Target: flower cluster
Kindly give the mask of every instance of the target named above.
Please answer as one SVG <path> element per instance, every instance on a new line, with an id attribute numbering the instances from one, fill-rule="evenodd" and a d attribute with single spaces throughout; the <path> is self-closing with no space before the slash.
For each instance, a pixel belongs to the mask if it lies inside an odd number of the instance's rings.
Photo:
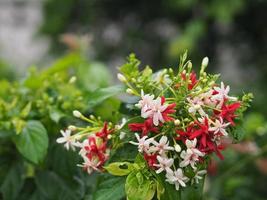
<path id="1" fill-rule="evenodd" d="M 211 154 L 214 153 L 223 160 L 224 139 L 238 138 L 234 131 L 251 99 L 249 95 L 245 95 L 241 98 L 234 97 L 229 94 L 231 88 L 223 83 L 217 84 L 218 75 L 210 75 L 205 72 L 208 62 L 208 58 L 203 59 L 200 70 L 199 75 L 192 70 L 192 63 L 182 56 L 177 74 L 173 69 L 165 69 L 155 74 L 147 66 L 143 71 L 139 71 L 138 66 L 140 62 L 131 55 L 128 62 L 120 68 L 120 72 L 117 78 L 127 86 L 126 92 L 132 96 L 138 96 L 138 100 L 130 105 L 126 104 L 132 108 L 123 120 L 123 124 L 112 125 L 92 117 L 87 118 L 77 111 L 73 112 L 75 116 L 92 124 L 84 128 L 70 126 L 66 132 L 62 132 L 64 138 L 59 138 L 56 142 L 65 143 L 66 149 L 80 147 L 79 153 L 83 159 L 82 167 L 89 173 L 93 171 L 107 171 L 114 175 L 128 175 L 132 177 L 139 173 L 143 176 L 153 185 L 155 181 L 163 177 L 166 184 L 174 185 L 177 191 L 190 185 L 200 183 L 204 178 Z M 133 145 L 137 146 L 135 159 L 131 158 L 132 152 L 128 152 L 129 157 L 123 162 L 114 161 L 109 155 L 116 155 L 117 150 L 123 148 L 127 154 L 127 147 Z M 127 178 L 126 185 L 132 184 L 133 180 Z M 135 195 L 126 189 L 127 196 Z M 159 195 L 163 192 L 157 186 Z M 71 135 L 71 129 L 77 133 Z M 162 182 L 157 182 L 159 186 Z"/>
<path id="2" fill-rule="evenodd" d="M 83 163 L 78 165 L 90 174 L 94 171 L 103 171 L 103 166 L 109 157 L 110 149 L 108 146 L 108 141 L 113 131 L 108 128 L 108 124 L 106 121 L 101 129 L 101 122 L 96 121 L 95 117 L 91 115 L 91 119 L 85 117 L 78 111 L 74 111 L 73 114 L 75 117 L 83 119 L 92 123 L 96 125 L 93 129 L 89 127 L 84 129 L 73 126 L 69 126 L 69 128 L 65 131 L 61 130 L 62 135 L 63 137 L 58 138 L 57 141 L 59 143 L 65 143 L 64 146 L 68 151 L 70 147 L 73 151 L 74 150 L 79 147 L 79 155 L 83 158 Z M 78 131 L 78 133 L 71 135 L 71 131 Z"/>

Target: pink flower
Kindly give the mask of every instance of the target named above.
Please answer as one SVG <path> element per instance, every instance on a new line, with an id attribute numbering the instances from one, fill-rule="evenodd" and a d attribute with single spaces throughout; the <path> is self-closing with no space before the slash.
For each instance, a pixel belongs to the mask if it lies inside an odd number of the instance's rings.
<path id="1" fill-rule="evenodd" d="M 148 136 L 144 136 L 140 138 L 140 136 L 136 133 L 135 135 L 138 141 L 139 142 L 136 142 L 130 141 L 131 144 L 136 145 L 138 146 L 138 150 L 140 153 L 147 152 L 148 152 L 149 148 L 150 148 L 150 144 L 152 143 L 154 139 L 152 138 L 148 138 Z"/>
<path id="2" fill-rule="evenodd" d="M 151 152 L 157 152 L 161 155 L 164 155 L 167 151 L 174 150 L 174 148 L 170 146 L 169 147 L 169 142 L 167 137 L 166 136 L 162 136 L 159 142 L 155 141 L 155 139 L 152 143 L 156 146 L 152 146 L 149 150 Z"/>
<path id="3" fill-rule="evenodd" d="M 158 164 L 154 164 L 154 166 L 158 168 L 156 171 L 157 174 L 162 173 L 160 172 L 166 171 L 167 173 L 171 173 L 172 171 L 170 167 L 171 167 L 174 161 L 171 157 L 169 160 L 169 158 L 162 156 L 157 156 L 157 159 L 159 163 Z"/>

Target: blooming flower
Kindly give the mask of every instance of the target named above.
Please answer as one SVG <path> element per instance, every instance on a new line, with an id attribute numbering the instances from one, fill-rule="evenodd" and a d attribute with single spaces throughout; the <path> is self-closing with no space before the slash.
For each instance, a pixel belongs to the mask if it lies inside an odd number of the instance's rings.
<path id="1" fill-rule="evenodd" d="M 131 144 L 136 145 L 138 146 L 138 150 L 140 153 L 147 152 L 148 152 L 149 148 L 150 148 L 150 144 L 152 143 L 154 139 L 152 138 L 148 138 L 148 136 L 144 136 L 140 138 L 140 136 L 136 133 L 135 135 L 138 141 L 139 142 L 136 142 L 130 141 Z"/>
<path id="2" fill-rule="evenodd" d="M 157 127 L 155 127 L 153 123 L 151 118 L 148 119 L 144 121 L 146 122 L 142 123 L 132 123 L 128 125 L 130 130 L 134 132 L 138 131 L 142 132 L 142 136 L 144 136 L 148 134 L 149 132 L 158 133 L 159 131 Z"/>
<path id="3" fill-rule="evenodd" d="M 221 112 L 219 114 L 220 117 L 222 117 L 222 119 L 226 119 L 227 121 L 231 123 L 231 125 L 235 125 L 234 121 L 233 121 L 237 116 L 238 115 L 234 114 L 237 109 L 241 106 L 239 101 L 234 103 L 229 105 L 223 105 L 221 109 Z"/>
<path id="4" fill-rule="evenodd" d="M 144 114 L 149 108 L 150 110 L 153 103 L 154 95 L 144 94 L 144 92 L 145 91 L 141 90 L 141 99 L 135 106 L 141 109 L 141 114 L 142 118 Z"/>
<path id="5" fill-rule="evenodd" d="M 158 168 L 156 171 L 157 174 L 162 173 L 160 172 L 166 171 L 168 173 L 172 173 L 172 171 L 170 167 L 171 167 L 174 161 L 171 157 L 169 160 L 169 158 L 162 156 L 157 156 L 157 159 L 159 163 L 158 164 L 154 164 L 154 166 Z"/>
<path id="6" fill-rule="evenodd" d="M 194 115 L 195 115 L 197 111 L 201 116 L 205 116 L 207 115 L 204 111 L 202 107 L 204 104 L 202 100 L 197 96 L 192 99 L 193 98 L 187 98 L 187 100 L 189 103 L 189 105 L 188 112 Z"/>
<path id="7" fill-rule="evenodd" d="M 155 139 L 152 143 L 156 146 L 152 146 L 149 150 L 151 152 L 157 152 L 161 155 L 165 154 L 166 152 L 170 150 L 174 150 L 174 148 L 170 146 L 169 147 L 169 142 L 167 137 L 166 136 L 162 136 L 160 140 L 158 141 L 160 142 L 155 141 Z"/>
<path id="8" fill-rule="evenodd" d="M 199 162 L 199 157 L 203 157 L 204 155 L 204 153 L 200 152 L 196 147 L 197 142 L 196 137 L 193 141 L 187 140 L 186 141 L 186 145 L 187 149 L 185 152 L 185 150 L 181 152 L 181 155 L 180 155 L 183 160 L 180 164 L 180 167 L 185 167 L 189 165 L 189 163 L 194 170 L 196 168 L 195 165 L 198 160 Z"/>
<path id="9" fill-rule="evenodd" d="M 213 131 L 215 133 L 213 134 L 217 134 L 219 133 L 225 136 L 229 135 L 228 134 L 225 129 L 229 124 L 230 126 L 230 123 L 224 123 L 222 118 L 220 116 L 219 120 L 217 119 L 216 118 L 215 122 L 211 123 L 215 126 L 209 128 L 209 131 Z"/>
<path id="10" fill-rule="evenodd" d="M 84 161 L 82 165 L 77 165 L 79 166 L 83 168 L 83 169 L 87 171 L 88 174 L 90 174 L 94 171 L 99 171 L 99 167 L 98 169 L 100 162 L 99 164 L 98 160 L 94 159 L 90 160 L 89 158 L 85 157 L 83 157 Z"/>
<path id="11" fill-rule="evenodd" d="M 219 102 L 218 107 L 219 108 L 221 107 L 225 99 L 230 99 L 228 100 L 236 101 L 237 99 L 236 97 L 232 97 L 228 95 L 228 94 L 230 90 L 230 86 L 226 86 L 226 88 L 223 82 L 221 82 L 221 87 L 214 87 L 214 90 L 215 94 L 210 98 L 213 100 L 217 100 Z"/>
<path id="12" fill-rule="evenodd" d="M 145 118 L 151 117 L 155 126 L 158 126 L 160 121 L 161 122 L 164 123 L 165 121 L 163 117 L 162 112 L 164 112 L 168 106 L 169 105 L 163 105 L 160 97 L 156 98 L 158 99 L 153 100 L 152 104 L 150 105 L 150 109 L 149 109 L 143 113 L 142 112 L 142 117 Z"/>
<path id="13" fill-rule="evenodd" d="M 186 187 L 186 184 L 185 183 L 189 180 L 188 177 L 184 176 L 182 169 L 178 168 L 176 171 L 172 171 L 166 174 L 166 181 L 171 184 L 174 184 L 175 185 L 175 189 L 178 190 L 179 190 L 180 184 L 182 187 Z"/>
<path id="14" fill-rule="evenodd" d="M 65 143 L 64 146 L 68 151 L 71 147 L 72 150 L 75 150 L 75 146 L 78 146 L 78 143 L 77 143 L 75 138 L 72 136 L 71 135 L 71 130 L 68 129 L 65 131 L 62 130 L 60 131 L 63 137 L 58 138 L 56 141 L 58 143 Z"/>

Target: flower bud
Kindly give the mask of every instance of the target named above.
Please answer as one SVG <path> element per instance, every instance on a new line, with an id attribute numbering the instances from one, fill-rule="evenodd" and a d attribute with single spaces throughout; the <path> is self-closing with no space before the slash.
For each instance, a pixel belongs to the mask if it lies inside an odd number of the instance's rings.
<path id="1" fill-rule="evenodd" d="M 202 66 L 205 67 L 208 65 L 209 61 L 208 57 L 204 57 L 202 61 Z"/>
<path id="2" fill-rule="evenodd" d="M 74 110 L 73 112 L 73 116 L 78 117 L 76 118 L 81 118 L 82 116 L 82 115 L 78 110 Z"/>
<path id="3" fill-rule="evenodd" d="M 120 80 L 122 82 L 127 82 L 127 80 L 124 75 L 123 75 L 119 73 L 117 75 L 118 80 Z"/>
<path id="4" fill-rule="evenodd" d="M 68 129 L 72 131 L 75 131 L 77 129 L 76 126 L 71 125 L 67 127 L 69 128 Z"/>
<path id="5" fill-rule="evenodd" d="M 109 139 L 113 138 L 111 137 L 113 136 L 109 134 L 107 137 Z"/>
<path id="6" fill-rule="evenodd" d="M 180 123 L 180 120 L 178 119 L 177 118 L 174 122 L 174 123 L 177 127 Z"/>
<path id="7" fill-rule="evenodd" d="M 179 144 L 175 144 L 174 147 L 174 148 L 176 152 L 180 152 L 181 150 L 181 148 Z"/>
<path id="8" fill-rule="evenodd" d="M 126 93 L 133 95 L 134 93 L 132 89 L 128 88 L 126 91 Z"/>

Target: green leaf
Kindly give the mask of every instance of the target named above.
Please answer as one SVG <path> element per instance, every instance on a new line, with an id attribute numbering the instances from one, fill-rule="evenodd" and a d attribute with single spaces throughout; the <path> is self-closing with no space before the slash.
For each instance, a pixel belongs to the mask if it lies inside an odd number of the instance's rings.
<path id="1" fill-rule="evenodd" d="M 46 154 L 48 146 L 48 139 L 47 132 L 43 125 L 38 121 L 28 121 L 21 134 L 14 137 L 13 140 L 19 152 L 26 158 L 36 164 L 43 160 Z"/>
<path id="2" fill-rule="evenodd" d="M 49 111 L 49 115 L 52 120 L 56 123 L 58 123 L 63 116 L 64 118 L 65 114 L 63 112 L 56 108 L 51 108 Z"/>
<path id="3" fill-rule="evenodd" d="M 77 200 L 81 199 L 84 194 L 80 192 L 82 190 L 78 189 L 82 186 L 78 181 L 78 185 L 76 180 L 71 181 L 76 183 L 74 184 L 76 185 L 72 186 L 68 185 L 66 181 L 65 181 L 59 176 L 56 173 L 47 171 L 46 172 L 42 172 L 37 175 L 35 181 L 36 184 L 39 191 L 41 192 L 42 196 L 46 197 L 47 199 L 60 200 L 62 199 L 67 200 Z"/>
<path id="4" fill-rule="evenodd" d="M 126 162 L 115 162 L 108 165 L 109 166 L 103 167 L 111 174 L 117 176 L 124 176 L 129 174 L 134 168 L 132 163 Z"/>
<path id="5" fill-rule="evenodd" d="M 91 63 L 85 63 L 79 66 L 77 75 L 79 78 L 79 80 L 78 80 L 85 89 L 89 91 L 93 91 L 100 88 L 107 87 L 111 81 L 111 78 L 110 73 L 107 67 L 101 63 L 95 62 Z"/>
<path id="6" fill-rule="evenodd" d="M 244 128 L 240 125 L 239 125 L 235 127 L 234 131 L 232 131 L 233 138 L 235 139 L 235 142 L 241 141 L 243 138 L 245 134 L 245 132 Z"/>
<path id="7" fill-rule="evenodd" d="M 139 68 L 138 70 L 140 63 L 140 62 L 137 58 L 136 60 L 135 54 L 130 54 L 128 58 L 127 59 L 127 63 L 121 66 L 119 69 L 127 78 L 136 78 L 139 74 Z"/>
<path id="8" fill-rule="evenodd" d="M 151 200 L 153 197 L 155 193 L 156 188 L 156 184 L 154 181 L 150 180 L 144 176 L 143 175 L 141 172 L 137 172 L 133 171 L 128 176 L 126 180 L 125 189 L 127 197 L 128 200 Z"/>
<path id="9" fill-rule="evenodd" d="M 7 174 L 3 183 L 1 186 L 1 192 L 3 196 L 3 199 L 8 200 L 12 200 L 17 198 L 22 187 L 24 182 L 23 175 L 23 169 L 21 164 L 20 163 L 18 164 L 13 165 L 7 173 Z"/>
<path id="10" fill-rule="evenodd" d="M 22 110 L 20 114 L 20 115 L 22 118 L 26 118 L 28 115 L 31 109 L 32 104 L 30 101 Z"/>
<path id="11" fill-rule="evenodd" d="M 90 99 L 88 103 L 90 107 L 93 107 L 99 104 L 105 100 L 109 98 L 125 91 L 125 90 L 124 86 L 118 85 L 117 86 L 113 86 L 111 87 L 98 89 L 95 91 L 89 94 L 89 97 Z"/>
<path id="12" fill-rule="evenodd" d="M 101 178 L 103 178 L 99 184 L 97 188 L 97 189 L 93 195 L 93 200 L 120 200 L 125 196 L 124 189 L 125 178 L 121 177 L 118 177 L 106 176 Z"/>

